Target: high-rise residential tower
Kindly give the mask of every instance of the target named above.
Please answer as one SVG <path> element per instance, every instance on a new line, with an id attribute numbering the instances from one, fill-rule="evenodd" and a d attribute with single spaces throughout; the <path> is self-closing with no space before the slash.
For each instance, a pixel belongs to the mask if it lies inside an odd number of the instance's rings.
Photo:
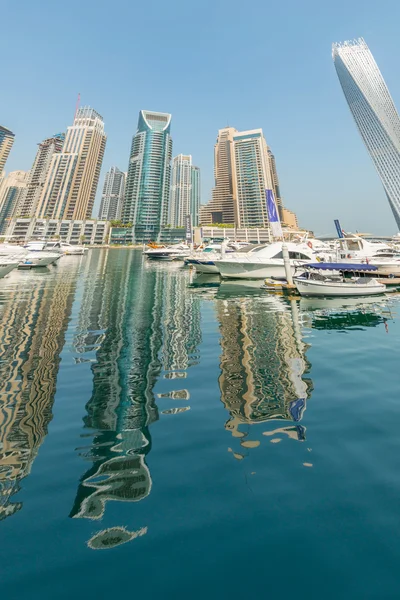
<path id="1" fill-rule="evenodd" d="M 198 217 L 200 201 L 200 172 L 199 168 L 192 165 L 192 156 L 180 154 L 173 159 L 172 172 L 172 177 L 171 196 L 169 210 L 169 224 L 174 227 L 181 227 L 185 225 L 185 216 L 190 215 L 192 219 L 192 226 L 198 225 Z"/>
<path id="2" fill-rule="evenodd" d="M 125 198 L 122 216 L 124 223 L 133 222 L 135 239 L 140 242 L 155 240 L 159 237 L 161 227 L 168 224 L 172 150 L 172 140 L 170 134 L 171 118 L 170 114 L 142 110 L 139 114 L 138 127 L 132 141 L 126 186 Z"/>
<path id="3" fill-rule="evenodd" d="M 237 227 L 254 227 L 263 228 L 268 226 L 268 217 L 266 205 L 266 189 L 273 189 L 271 166 L 266 142 L 261 128 L 239 133 L 233 136 L 233 142 L 235 166 L 233 170 L 234 187 L 236 191 L 235 198 L 235 222 Z"/>
<path id="4" fill-rule="evenodd" d="M 261 129 L 240 132 L 231 127 L 219 131 L 214 154 L 214 160 L 215 186 L 212 193 L 212 200 L 205 206 L 201 207 L 201 224 L 222 223 L 233 224 L 237 227 L 252 227 L 263 228 L 268 226 L 268 216 L 266 208 L 266 188 L 274 191 L 278 207 L 281 202 L 278 179 L 274 157 L 267 145 Z"/>
<path id="5" fill-rule="evenodd" d="M 19 216 L 29 217 L 34 216 L 45 185 L 52 159 L 54 155 L 61 152 L 66 134 L 59 133 L 39 143 L 37 152 L 28 180 L 26 189 L 20 202 L 17 211 Z"/>
<path id="6" fill-rule="evenodd" d="M 214 170 L 215 186 L 212 191 L 212 198 L 210 202 L 201 208 L 201 222 L 205 224 L 218 223 L 235 224 L 235 214 L 236 192 L 232 175 L 234 167 L 233 144 L 233 136 L 238 133 L 236 129 L 232 127 L 228 127 L 219 130 L 217 140 L 214 149 Z"/>
<path id="7" fill-rule="evenodd" d="M 91 107 L 81 107 L 76 113 L 73 125 L 68 128 L 62 151 L 53 155 L 47 179 L 36 212 L 36 216 L 42 218 L 85 219 L 91 216 L 101 169 L 106 143 L 103 118 Z"/>
<path id="8" fill-rule="evenodd" d="M 2 173 L 9 154 L 14 141 L 15 135 L 11 131 L 0 125 L 0 177 Z"/>
<path id="9" fill-rule="evenodd" d="M 120 219 L 121 217 L 124 198 L 126 174 L 113 166 L 106 174 L 105 179 L 99 212 L 99 219 L 109 220 Z"/>
<path id="10" fill-rule="evenodd" d="M 9 173 L 3 180 L 0 189 L 0 235 L 5 233 L 10 219 L 17 214 L 17 207 L 19 206 L 20 200 L 26 189 L 29 173 L 24 171 L 15 171 Z"/>
<path id="11" fill-rule="evenodd" d="M 333 44 L 332 52 L 334 63 L 339 80 L 353 117 L 381 180 L 398 227 L 400 228 L 400 119 L 388 89 L 376 63 L 364 39 L 360 38 L 355 40 Z"/>
<path id="12" fill-rule="evenodd" d="M 279 215 L 282 219 L 283 211 L 283 204 L 280 189 L 279 179 L 277 171 L 275 157 L 271 150 L 268 147 L 268 156 L 270 165 L 270 169 L 272 180 L 272 184 L 276 203 L 279 213 Z"/>
<path id="13" fill-rule="evenodd" d="M 200 211 L 201 193 L 200 168 L 196 166 L 192 166 L 191 176 L 192 176 L 191 204 L 190 213 L 192 216 L 192 226 L 198 226 L 199 222 Z"/>

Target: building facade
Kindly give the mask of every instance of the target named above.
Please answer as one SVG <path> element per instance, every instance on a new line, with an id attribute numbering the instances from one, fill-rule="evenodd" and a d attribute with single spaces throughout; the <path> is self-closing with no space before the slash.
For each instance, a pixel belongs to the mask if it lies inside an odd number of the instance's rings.
<path id="1" fill-rule="evenodd" d="M 271 168 L 267 145 L 261 129 L 257 129 L 238 133 L 233 136 L 234 162 L 233 176 L 235 193 L 235 222 L 237 227 L 267 227 L 269 222 L 266 205 L 266 189 L 273 189 Z"/>
<path id="2" fill-rule="evenodd" d="M 73 125 L 68 128 L 62 151 L 53 156 L 42 194 L 39 201 L 35 216 L 42 218 L 70 219 L 79 220 L 91 218 L 94 203 L 106 144 L 106 138 L 103 119 L 95 110 L 89 107 L 81 107 L 76 113 Z"/>
<path id="3" fill-rule="evenodd" d="M 337 74 L 344 94 L 359 131 L 382 182 L 388 200 L 397 224 L 400 230 L 400 119 L 388 89 L 376 63 L 365 41 L 360 39 L 333 44 L 332 54 Z"/>
<path id="4" fill-rule="evenodd" d="M 236 129 L 232 127 L 228 127 L 223 129 L 219 130 L 217 140 L 214 149 L 214 171 L 215 185 L 212 191 L 212 198 L 210 202 L 201 208 L 201 223 L 207 224 L 218 223 L 235 224 L 235 216 L 236 191 L 234 187 L 233 173 L 234 165 L 233 136 L 238 133 Z"/>
<path id="5" fill-rule="evenodd" d="M 0 178 L 3 171 L 8 157 L 11 149 L 14 142 L 15 134 L 11 132 L 11 131 L 0 125 Z"/>
<path id="6" fill-rule="evenodd" d="M 126 174 L 114 166 L 106 173 L 98 218 L 106 220 L 119 220 L 121 217 L 125 191 Z"/>
<path id="7" fill-rule="evenodd" d="M 192 156 L 180 154 L 173 159 L 172 172 L 172 177 L 171 196 L 169 210 L 169 224 L 173 227 L 181 227 L 185 226 L 185 219 L 187 215 L 191 215 L 193 227 L 198 225 L 200 200 L 200 169 L 192 165 Z"/>
<path id="8" fill-rule="evenodd" d="M 192 216 L 192 226 L 198 226 L 199 222 L 200 214 L 201 194 L 201 190 L 200 167 L 192 166 L 191 174 L 192 180 L 191 202 L 190 213 Z"/>
<path id="9" fill-rule="evenodd" d="M 4 179 L 0 188 L 0 234 L 5 234 L 9 223 L 13 216 L 16 214 L 19 203 L 25 192 L 29 176 L 29 172 L 21 171 L 15 171 L 8 174 Z"/>
<path id="10" fill-rule="evenodd" d="M 61 152 L 65 138 L 65 133 L 60 133 L 44 140 L 38 144 L 38 149 L 27 183 L 26 189 L 19 203 L 17 210 L 17 216 L 34 216 L 46 182 L 53 156 Z"/>
<path id="11" fill-rule="evenodd" d="M 125 199 L 122 214 L 122 218 L 125 223 L 133 222 L 135 239 L 139 243 L 158 239 L 160 231 L 162 226 L 168 224 L 170 191 L 172 148 L 172 140 L 170 135 L 171 115 L 143 110 L 139 114 L 138 127 L 132 141 L 126 186 Z"/>
<path id="12" fill-rule="evenodd" d="M 12 218 L 8 223 L 6 234 L 7 238 L 25 242 L 33 238 L 43 238 L 48 239 L 57 238 L 68 243 L 75 244 L 101 245 L 108 243 L 109 222 L 91 219 L 82 220 L 48 219 L 34 218 Z"/>
<path id="13" fill-rule="evenodd" d="M 256 227 L 261 228 L 268 227 L 265 190 L 273 188 L 278 207 L 281 205 L 281 200 L 275 159 L 265 140 L 262 129 L 258 129 L 240 132 L 234 128 L 229 127 L 219 131 L 214 153 L 214 165 L 215 183 L 211 201 L 200 209 L 200 221 L 202 225 L 219 224 L 230 224 L 240 228 Z"/>

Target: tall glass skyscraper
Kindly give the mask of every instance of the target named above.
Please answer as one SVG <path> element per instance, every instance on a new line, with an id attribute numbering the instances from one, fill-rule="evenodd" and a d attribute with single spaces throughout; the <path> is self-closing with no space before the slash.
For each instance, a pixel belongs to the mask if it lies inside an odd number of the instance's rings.
<path id="1" fill-rule="evenodd" d="M 181 154 L 173 158 L 171 196 L 169 210 L 169 224 L 173 227 L 181 227 L 185 225 L 185 219 L 187 215 L 191 215 L 193 227 L 198 225 L 200 201 L 200 169 L 192 164 L 192 156 Z"/>
<path id="2" fill-rule="evenodd" d="M 374 59 L 364 39 L 360 39 L 333 44 L 332 54 L 337 74 L 345 96 L 357 126 L 380 177 L 397 224 L 400 230 L 400 120 L 393 101 L 384 80 Z"/>
<path id="3" fill-rule="evenodd" d="M 172 151 L 172 140 L 170 134 L 171 114 L 160 113 L 143 110 L 139 114 L 138 127 L 132 141 L 122 218 L 125 223 L 132 222 L 134 227 L 134 233 L 135 241 L 142 242 L 157 240 L 162 226 L 168 224 Z"/>

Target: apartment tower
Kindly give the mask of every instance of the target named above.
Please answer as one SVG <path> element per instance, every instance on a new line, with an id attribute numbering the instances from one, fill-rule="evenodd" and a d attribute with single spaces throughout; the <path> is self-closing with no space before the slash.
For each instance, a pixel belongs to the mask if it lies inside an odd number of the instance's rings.
<path id="1" fill-rule="evenodd" d="M 200 201 L 200 172 L 199 168 L 192 165 L 192 156 L 180 154 L 173 159 L 171 195 L 169 211 L 169 224 L 174 227 L 180 227 L 185 226 L 185 216 L 191 215 L 193 227 L 198 224 L 198 216 Z"/>
<path id="2" fill-rule="evenodd" d="M 40 218 L 56 218 L 80 220 L 90 218 L 91 216 L 96 193 L 106 144 L 106 138 L 103 119 L 95 110 L 89 107 L 81 107 L 76 113 L 73 125 L 68 128 L 62 152 L 54 154 L 44 188 L 35 215 Z"/>
<path id="3" fill-rule="evenodd" d="M 380 178 L 398 227 L 400 230 L 400 119 L 388 89 L 376 63 L 364 39 L 360 38 L 355 40 L 333 44 L 332 55 L 337 74 L 344 94 L 360 134 L 369 153 Z"/>
<path id="4" fill-rule="evenodd" d="M 37 152 L 28 180 L 25 192 L 22 197 L 17 211 L 19 216 L 24 217 L 31 217 L 35 215 L 46 182 L 53 156 L 61 152 L 65 137 L 65 133 L 59 133 L 39 143 Z"/>
<path id="5" fill-rule="evenodd" d="M 12 217 L 17 216 L 17 210 L 21 199 L 26 190 L 29 172 L 21 171 L 15 171 L 9 173 L 3 180 L 0 187 L 0 234 L 5 234 L 9 222 Z"/>
<path id="6" fill-rule="evenodd" d="M 238 133 L 236 129 L 232 127 L 229 127 L 219 130 L 217 140 L 214 149 L 214 170 L 215 186 L 212 191 L 212 198 L 210 202 L 201 208 L 201 222 L 205 224 L 218 223 L 235 224 L 235 216 L 236 192 L 234 188 L 233 173 L 234 166 L 233 147 L 233 137 Z"/>
<path id="7" fill-rule="evenodd" d="M 279 184 L 274 156 L 267 145 L 262 129 L 257 129 L 240 132 L 231 127 L 219 130 L 214 156 L 215 186 L 212 193 L 212 200 L 205 206 L 201 208 L 201 224 L 219 223 L 233 224 L 237 227 L 244 228 L 252 227 L 261 228 L 267 227 L 269 222 L 266 207 L 266 189 L 273 189 L 278 207 L 281 203 Z"/>
<path id="8" fill-rule="evenodd" d="M 98 218 L 105 220 L 112 220 L 121 218 L 123 203 L 124 199 L 126 174 L 114 166 L 106 173 Z"/>
<path id="9" fill-rule="evenodd" d="M 3 171 L 12 146 L 14 142 L 15 135 L 11 131 L 0 125 L 0 178 Z"/>
<path id="10" fill-rule="evenodd" d="M 124 223 L 132 222 L 134 227 L 134 236 L 136 242 L 145 242 L 158 239 L 162 226 L 168 224 L 172 151 L 172 140 L 170 135 L 171 119 L 170 114 L 142 110 L 139 114 L 138 127 L 132 141 L 126 186 L 125 198 L 122 216 Z"/>

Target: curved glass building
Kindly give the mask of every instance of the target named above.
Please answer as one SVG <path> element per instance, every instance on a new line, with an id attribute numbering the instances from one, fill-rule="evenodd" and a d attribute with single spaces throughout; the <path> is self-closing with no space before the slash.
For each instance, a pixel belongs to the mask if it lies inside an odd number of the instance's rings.
<path id="1" fill-rule="evenodd" d="M 345 96 L 357 126 L 380 177 L 397 224 L 400 230 L 400 120 L 394 104 L 384 80 L 374 59 L 364 39 L 360 38 L 355 40 L 333 44 L 332 54 L 337 74 Z"/>

